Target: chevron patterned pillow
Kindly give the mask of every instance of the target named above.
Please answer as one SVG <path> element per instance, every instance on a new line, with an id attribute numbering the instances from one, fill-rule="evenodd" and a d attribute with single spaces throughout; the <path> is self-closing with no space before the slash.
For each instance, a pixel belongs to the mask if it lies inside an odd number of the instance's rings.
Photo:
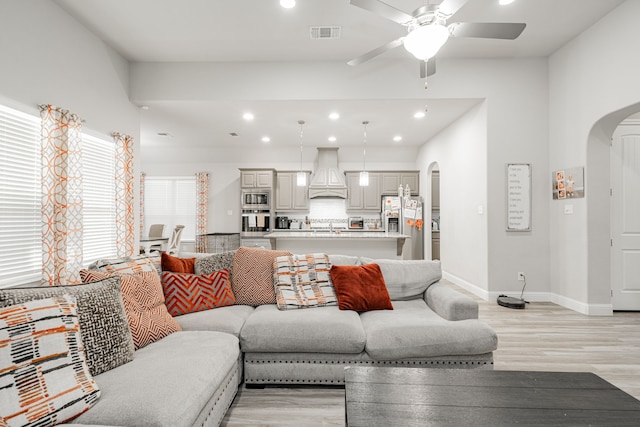
<path id="1" fill-rule="evenodd" d="M 235 298 L 230 285 L 228 268 L 206 275 L 200 275 L 165 271 L 162 275 L 162 285 L 168 311 L 172 316 L 176 316 L 235 304 Z"/>
<path id="2" fill-rule="evenodd" d="M 83 281 L 91 281 L 100 280 L 118 274 L 121 278 L 121 282 L 123 301 L 135 348 L 139 349 L 172 333 L 182 330 L 176 320 L 168 313 L 159 275 L 156 271 L 149 271 L 133 274 L 104 273 L 92 270 L 81 270 L 80 274 Z"/>
<path id="3" fill-rule="evenodd" d="M 268 250 L 256 248 L 241 247 L 236 250 L 233 263 L 232 286 L 233 292 L 236 298 L 236 304 L 256 306 L 264 304 L 276 304 L 276 299 L 273 280 L 273 264 L 277 256 L 292 255 L 289 251 Z"/>

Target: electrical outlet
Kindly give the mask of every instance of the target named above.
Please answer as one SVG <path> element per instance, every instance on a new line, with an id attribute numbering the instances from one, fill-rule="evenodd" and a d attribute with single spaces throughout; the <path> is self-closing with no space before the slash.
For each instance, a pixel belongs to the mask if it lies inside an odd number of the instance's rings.
<path id="1" fill-rule="evenodd" d="M 518 281 L 523 281 L 525 280 L 525 276 L 524 272 L 518 272 Z"/>

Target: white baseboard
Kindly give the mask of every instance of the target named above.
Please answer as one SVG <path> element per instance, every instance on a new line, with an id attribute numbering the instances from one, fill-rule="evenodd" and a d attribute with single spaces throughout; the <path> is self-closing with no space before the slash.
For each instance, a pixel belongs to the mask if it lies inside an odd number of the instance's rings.
<path id="1" fill-rule="evenodd" d="M 613 316 L 613 308 L 611 304 L 586 304 L 558 294 L 547 292 L 525 292 L 523 297 L 526 301 L 541 302 L 550 302 L 585 315 L 600 316 Z M 507 295 L 513 297 L 520 298 L 519 292 L 509 292 L 505 291 L 501 292 L 489 291 L 481 288 L 474 284 L 449 273 L 443 271 L 443 279 L 447 280 L 459 286 L 486 301 L 496 301 L 500 295 Z"/>

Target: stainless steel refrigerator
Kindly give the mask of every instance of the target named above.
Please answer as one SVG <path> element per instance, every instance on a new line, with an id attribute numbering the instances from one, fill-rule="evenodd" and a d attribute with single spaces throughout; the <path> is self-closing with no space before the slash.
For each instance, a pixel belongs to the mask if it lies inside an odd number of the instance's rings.
<path id="1" fill-rule="evenodd" d="M 421 196 L 412 196 L 407 198 L 395 196 L 383 196 L 382 201 L 382 210 L 381 215 L 383 222 L 385 231 L 390 232 L 396 231 L 411 237 L 405 244 L 405 250 L 410 248 L 411 259 L 424 259 L 424 236 L 425 228 L 423 214 L 423 201 Z M 406 260 L 406 252 L 403 251 L 403 256 Z"/>

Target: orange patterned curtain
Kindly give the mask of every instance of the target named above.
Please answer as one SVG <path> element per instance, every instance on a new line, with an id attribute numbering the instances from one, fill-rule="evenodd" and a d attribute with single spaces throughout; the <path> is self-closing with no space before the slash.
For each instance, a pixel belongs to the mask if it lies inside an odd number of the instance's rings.
<path id="1" fill-rule="evenodd" d="M 205 172 L 197 172 L 196 177 L 196 252 L 207 253 L 207 239 L 206 235 L 208 232 L 208 207 L 209 185 L 209 174 Z"/>
<path id="2" fill-rule="evenodd" d="M 41 283 L 49 286 L 80 283 L 79 271 L 83 266 L 83 215 L 82 174 L 81 135 L 82 121 L 78 116 L 67 111 L 50 105 L 40 105 L 41 120 L 42 190 L 42 224 L 43 272 Z"/>
<path id="3" fill-rule="evenodd" d="M 134 228 L 135 224 L 134 207 L 134 183 L 133 162 L 134 158 L 133 147 L 133 137 L 117 133 L 113 133 L 115 145 L 115 169 L 116 223 L 116 248 L 118 257 L 134 255 L 135 243 L 135 239 Z"/>
<path id="4" fill-rule="evenodd" d="M 145 216 L 144 218 L 145 212 L 144 206 L 145 198 L 145 185 L 146 173 L 142 172 L 140 176 L 140 213 L 139 217 L 140 231 L 140 237 L 146 236 L 145 229 Z"/>

